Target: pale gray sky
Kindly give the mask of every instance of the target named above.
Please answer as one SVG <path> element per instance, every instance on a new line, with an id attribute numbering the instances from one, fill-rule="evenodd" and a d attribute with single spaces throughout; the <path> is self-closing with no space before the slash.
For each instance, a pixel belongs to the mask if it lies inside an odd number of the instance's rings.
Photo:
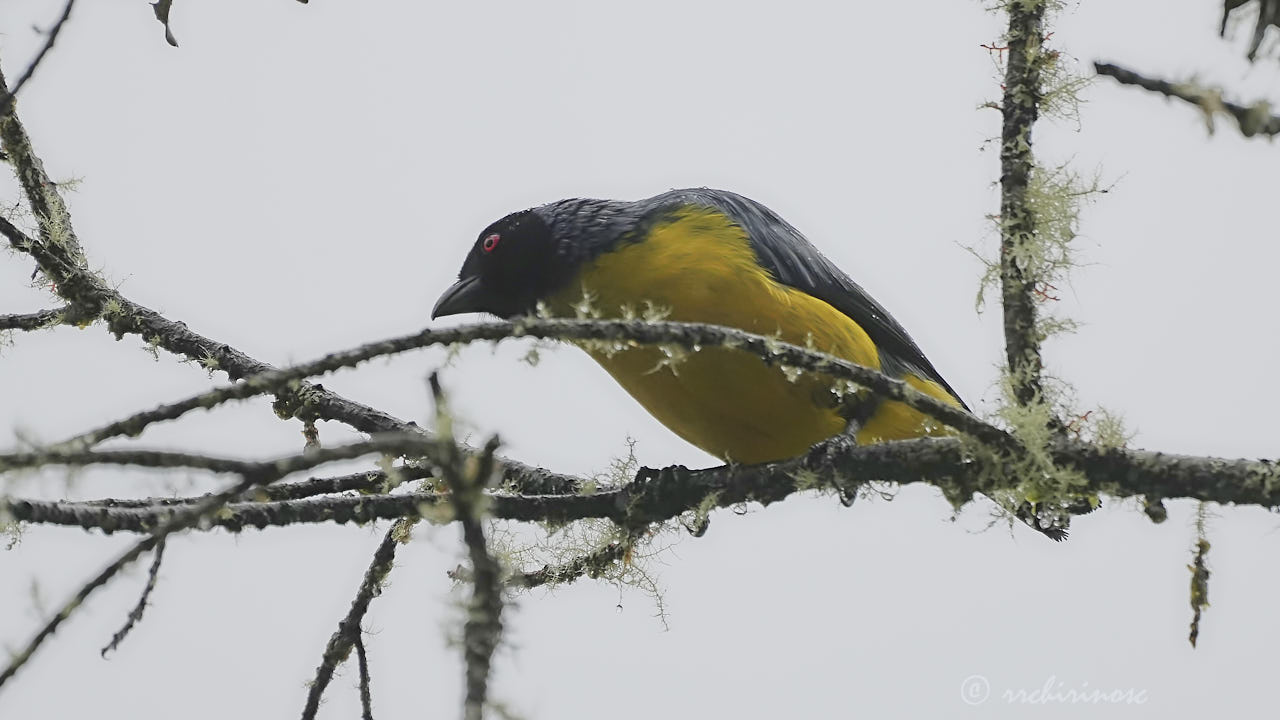
<path id="1" fill-rule="evenodd" d="M 276 365 L 421 327 L 479 229 L 509 211 L 567 196 L 639 198 L 678 186 L 708 185 L 740 191 L 777 209 L 896 314 L 971 406 L 988 409 L 1002 349 L 998 311 L 973 312 L 980 266 L 962 246 L 994 247 L 985 216 L 997 207 L 996 111 L 975 109 L 1000 91 L 986 50 L 1002 24 L 978 3 L 683 2 L 267 3 L 240 1 L 175 3 L 176 50 L 166 45 L 146 3 L 84 2 L 18 106 L 53 177 L 84 179 L 69 203 L 91 260 L 130 297 Z M 1039 717 L 1179 717 L 1271 707 L 1279 593 L 1276 520 L 1262 510 L 1219 509 L 1212 523 L 1211 602 L 1196 651 L 1186 643 L 1192 504 L 1174 502 L 1163 526 L 1116 502 L 1074 524 L 1071 541 L 1057 545 L 1020 527 L 985 531 L 990 505 L 976 501 L 956 521 L 936 491 L 920 486 L 845 510 L 831 498 L 798 497 L 750 514 L 717 513 L 705 538 L 684 538 L 658 562 L 671 629 L 665 631 L 646 595 L 591 582 L 520 598 L 495 670 L 494 696 L 529 718 L 635 718 L 705 714 L 742 718 L 880 716 L 1023 717 L 1001 694 L 1045 686 L 1143 692 L 1144 705 L 1037 706 Z M 1082 402 L 1122 411 L 1140 446 L 1178 452 L 1275 457 L 1280 389 L 1266 378 L 1277 360 L 1274 217 L 1280 150 L 1224 126 L 1210 138 L 1196 112 L 1102 79 L 1086 92 L 1080 120 L 1037 127 L 1042 155 L 1117 184 L 1084 214 L 1079 249 L 1085 262 L 1057 307 L 1084 327 L 1046 346 L 1050 366 L 1077 387 Z M 97 655 L 134 603 L 145 574 L 137 570 L 94 598 L 0 696 L 0 716 L 15 718 L 295 717 L 328 635 L 346 609 L 383 528 L 319 526 L 174 539 L 147 617 L 109 662 Z M 573 473 L 604 469 L 634 436 L 642 463 L 709 465 L 711 460 L 661 427 L 579 351 L 558 349 L 534 369 L 519 361 L 528 346 L 471 347 L 443 375 L 456 409 L 478 433 L 500 432 L 510 456 Z M 50 441 L 212 385 L 204 372 L 92 327 L 23 335 L 0 353 L 0 433 Z M 462 691 L 459 653 L 443 641 L 460 619 L 445 571 L 461 559 L 455 527 L 420 530 L 366 621 L 377 718 L 453 717 Z M 1225 83 L 1250 100 L 1278 86 L 1276 60 L 1247 65 L 1242 44 L 1215 38 L 1220 1 L 1086 0 L 1057 21 L 1054 40 L 1086 70 L 1098 58 L 1157 75 Z M 17 647 L 43 619 L 28 591 L 35 579 L 46 607 L 59 603 L 129 539 L 32 527 L 16 550 L 0 553 L 0 642 Z M 299 450 L 298 424 L 279 422 L 261 400 L 149 430 L 140 444 L 256 457 Z M 407 418 L 426 418 L 423 378 L 444 356 L 425 351 L 326 379 L 325 386 Z M 25 65 L 61 3 L 9 0 L 0 7 L 0 57 L 11 80 Z M 87 497 L 167 492 L 165 477 L 91 470 L 78 475 L 72 492 Z M 0 312 L 29 312 L 55 303 L 27 286 L 28 258 L 0 257 Z M 358 715 L 354 668 L 334 680 L 321 718 Z M 62 495 L 65 476 L 52 473 L 5 489 L 24 495 Z M 961 701 L 962 682 L 983 675 L 992 697 L 974 708 Z M 331 445 L 357 436 L 330 424 L 321 435 Z"/>

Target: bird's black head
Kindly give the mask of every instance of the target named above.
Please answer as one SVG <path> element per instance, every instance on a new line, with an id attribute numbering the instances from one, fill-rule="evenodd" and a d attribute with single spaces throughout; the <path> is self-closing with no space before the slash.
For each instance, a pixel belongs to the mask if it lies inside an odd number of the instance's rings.
<path id="1" fill-rule="evenodd" d="M 442 294 L 432 311 L 432 318 L 468 312 L 486 312 L 506 318 L 533 312 L 537 302 L 565 284 L 571 277 L 572 269 L 568 260 L 559 256 L 551 227 L 535 210 L 526 210 L 509 215 L 493 223 L 482 231 L 467 257 L 459 273 L 459 280 Z"/>

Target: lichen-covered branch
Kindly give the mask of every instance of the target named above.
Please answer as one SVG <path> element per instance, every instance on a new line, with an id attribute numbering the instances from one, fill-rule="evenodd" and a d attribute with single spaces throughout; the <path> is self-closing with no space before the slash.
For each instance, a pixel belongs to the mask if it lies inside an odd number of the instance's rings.
<path id="1" fill-rule="evenodd" d="M 442 442 L 420 433 L 389 433 L 374 436 L 367 440 L 348 444 L 315 449 L 266 461 L 250 461 L 178 452 L 143 450 L 62 451 L 40 451 L 0 454 L 0 472 L 49 466 L 81 467 L 99 465 L 125 466 L 166 469 L 182 468 L 245 475 L 271 475 L 274 480 L 332 462 L 356 458 L 373 453 L 384 453 L 430 458 L 442 451 Z"/>
<path id="2" fill-rule="evenodd" d="M 1000 259 L 1004 329 L 1007 361 L 1015 399 L 1022 405 L 1032 405 L 1042 396 L 1040 373 L 1041 361 L 1035 290 L 1038 280 L 1020 259 L 1027 255 L 1021 248 L 1036 241 L 1037 220 L 1027 200 L 1034 164 L 1032 149 L 1032 129 L 1037 119 L 1042 98 L 1041 69 L 1044 54 L 1042 26 L 1046 0 L 1010 0 L 1003 5 L 1009 17 L 1006 39 L 1008 53 L 1001 110 L 1003 118 L 1000 159 L 1001 173 Z"/>
<path id="3" fill-rule="evenodd" d="M 229 501 L 242 496 L 252 488 L 266 485 L 292 474 L 334 461 L 352 459 L 376 452 L 417 457 L 439 456 L 442 450 L 440 442 L 419 433 L 402 433 L 376 436 L 366 441 L 347 445 L 309 450 L 305 453 L 257 462 L 208 457 L 189 454 L 134 450 L 60 453 L 20 453 L 0 455 L 0 470 L 51 465 L 79 466 L 96 465 L 120 465 L 167 468 L 189 468 L 240 475 L 241 481 L 230 488 L 210 496 L 198 504 L 166 507 L 166 515 L 146 531 L 151 535 L 136 544 L 84 586 L 36 635 L 26 648 L 15 655 L 13 661 L 0 675 L 0 686 L 18 670 L 69 615 L 77 609 L 90 594 L 107 583 L 121 569 L 173 533 L 206 522 L 212 523 Z M 0 515 L 10 519 L 21 519 L 13 511 L 17 506 L 10 500 L 0 500 Z M 84 511 L 113 512 L 112 508 L 98 507 Z"/>
<path id="4" fill-rule="evenodd" d="M 463 651 L 465 666 L 465 694 L 463 713 L 464 720 L 482 720 L 488 699 L 488 684 L 493 654 L 501 638 L 503 601 L 502 596 L 501 567 L 489 551 L 483 523 L 489 499 L 484 490 L 494 470 L 494 455 L 500 441 L 495 436 L 487 442 L 477 463 L 471 468 L 464 467 L 464 459 L 455 446 L 452 453 L 446 447 L 441 469 L 449 490 L 455 518 L 459 523 L 471 563 L 470 577 L 472 593 L 463 630 Z M 429 379 L 442 439 L 452 443 L 451 425 L 438 375 L 433 373 Z"/>
<path id="5" fill-rule="evenodd" d="M 33 313 L 17 314 L 0 314 L 0 331 L 11 330 L 31 331 L 45 328 L 61 324 L 69 308 L 65 307 L 44 310 Z"/>
<path id="6" fill-rule="evenodd" d="M 378 470 L 353 473 L 338 476 L 310 478 L 304 481 L 281 483 L 254 489 L 244 497 L 236 500 L 243 502 L 266 502 L 299 499 L 354 491 L 366 493 L 387 493 L 405 482 L 432 476 L 434 469 L 427 464 L 404 464 L 394 468 L 391 473 Z M 174 497 L 112 498 L 77 501 L 62 501 L 63 505 L 71 507 L 141 508 L 186 505 L 202 502 L 209 494 L 196 496 Z"/>
<path id="7" fill-rule="evenodd" d="M 727 507 L 751 501 L 769 504 L 806 489 L 837 488 L 849 496 L 865 483 L 876 481 L 904 485 L 920 481 L 938 487 L 956 507 L 969 501 L 975 493 L 990 494 L 1018 486 L 1023 480 L 973 461 L 962 442 L 953 438 L 925 438 L 857 447 L 841 436 L 821 444 L 802 457 L 758 466 L 726 466 L 694 471 L 679 466 L 641 473 L 633 483 L 589 494 L 520 495 L 503 492 L 489 492 L 486 509 L 491 517 L 510 520 L 563 522 L 589 518 L 607 518 L 626 528 L 637 528 L 679 516 L 708 502 L 708 507 Z M 1076 488 L 1081 495 L 1105 495 L 1118 498 L 1141 497 L 1150 500 L 1181 498 L 1267 507 L 1280 506 L 1280 468 L 1275 461 L 1187 456 L 1147 451 L 1102 448 L 1083 442 L 1058 439 L 1048 448 L 1054 463 L 1080 471 L 1081 484 Z M 364 523 L 381 519 L 426 517 L 437 522 L 450 499 L 444 493 L 416 492 L 229 504 L 207 523 L 233 531 L 303 523 Z M 16 521 L 99 529 L 108 532 L 149 532 L 182 510 L 174 507 L 121 508 L 10 498 L 0 500 L 0 515 Z"/>
<path id="8" fill-rule="evenodd" d="M 42 272 L 53 282 L 59 296 L 71 303 L 79 314 L 93 316 L 100 312 L 103 296 L 98 287 L 102 283 L 90 273 L 78 240 L 72 227 L 69 214 L 56 185 L 47 174 L 40 159 L 35 154 L 25 129 L 12 106 L 0 116 L 0 143 L 26 196 L 32 213 L 39 223 L 39 239 L 25 237 L 7 218 L 0 216 L 0 229 L 15 249 L 30 254 L 38 263 Z M 4 75 L 0 71 L 0 85 L 5 85 Z"/>
<path id="9" fill-rule="evenodd" d="M 980 440 L 1004 447 L 1014 447 L 1005 433 L 962 410 L 921 393 L 900 380 L 833 356 L 734 328 L 705 324 L 661 321 L 523 318 L 509 322 L 495 322 L 428 330 L 370 343 L 287 368 L 263 372 L 239 382 L 139 413 L 82 434 L 60 445 L 71 448 L 91 446 L 114 437 L 135 436 L 152 424 L 177 419 L 194 410 L 211 408 L 228 402 L 281 391 L 297 386 L 301 379 L 352 367 L 369 360 L 431 346 L 522 338 L 616 343 L 620 345 L 645 344 L 668 344 L 691 350 L 716 345 L 728 346 L 758 355 L 771 363 L 819 373 L 865 387 L 883 398 L 900 401 L 943 423 L 967 433 Z"/>
<path id="10" fill-rule="evenodd" d="M 516 587 L 530 589 L 549 584 L 555 586 L 571 583 L 582 577 L 597 577 L 613 564 L 622 560 L 626 552 L 626 545 L 618 541 L 614 541 L 596 550 L 560 564 L 548 564 L 537 570 L 515 573 L 506 579 L 507 584 Z"/>
<path id="11" fill-rule="evenodd" d="M 1142 75 L 1134 71 L 1112 64 L 1095 62 L 1094 67 L 1097 74 L 1111 77 L 1123 84 L 1132 85 L 1173 98 L 1181 100 L 1194 106 L 1202 112 L 1209 129 L 1213 131 L 1213 118 L 1220 114 L 1231 117 L 1245 137 L 1260 135 L 1271 137 L 1280 134 L 1280 116 L 1271 114 L 1271 104 L 1264 100 L 1248 106 L 1224 100 L 1220 89 L 1203 87 L 1193 82 L 1175 83 Z"/>
<path id="12" fill-rule="evenodd" d="M 233 380 L 268 372 L 274 368 L 228 345 L 192 332 L 184 323 L 172 320 L 123 296 L 90 270 L 61 195 L 40 161 L 22 124 L 12 109 L 0 117 L 0 139 L 26 196 L 32 212 L 40 223 L 38 238 L 30 237 L 8 219 L 0 216 L 0 231 L 14 249 L 32 255 L 58 295 L 73 305 L 69 321 L 82 322 L 101 316 L 118 339 L 128 334 L 138 335 L 149 343 L 199 363 L 204 368 L 222 370 Z M 411 424 L 323 389 L 299 383 L 292 395 L 277 394 L 276 411 L 286 416 L 296 415 L 339 421 L 365 433 L 404 432 Z M 298 398 L 300 392 L 306 395 L 305 403 Z M 5 82 L 0 72 L 0 85 Z"/>

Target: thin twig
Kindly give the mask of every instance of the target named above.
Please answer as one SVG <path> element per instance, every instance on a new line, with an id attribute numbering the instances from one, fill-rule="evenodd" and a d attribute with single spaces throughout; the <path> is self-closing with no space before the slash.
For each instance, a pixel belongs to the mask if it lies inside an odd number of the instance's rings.
<path id="1" fill-rule="evenodd" d="M 359 675 L 359 689 L 362 711 L 362 720 L 372 720 L 371 697 L 371 683 L 367 659 L 366 651 L 361 633 L 357 633 L 354 641 L 354 645 L 357 655 Z"/>
<path id="2" fill-rule="evenodd" d="M 142 554 L 155 547 L 173 533 L 192 527 L 224 505 L 227 501 L 254 486 L 274 481 L 280 477 L 272 468 L 263 466 L 258 473 L 242 475 L 242 480 L 226 490 L 211 497 L 208 501 L 180 511 L 159 527 L 150 535 L 132 546 L 91 579 L 47 621 L 22 650 L 12 655 L 9 663 L 0 673 L 0 688 L 23 667 L 48 638 L 52 636 L 62 622 L 72 615 L 96 590 L 104 586 L 124 568 Z"/>
<path id="3" fill-rule="evenodd" d="M 60 17 L 47 34 L 46 40 L 41 49 L 11 90 L 8 90 L 0 101 L 0 115 L 7 114 L 15 101 L 19 92 L 32 77 L 47 54 L 53 47 L 62 28 L 70 16 L 76 0 L 67 0 Z"/>
<path id="4" fill-rule="evenodd" d="M 1189 103 L 1204 113 L 1211 130 L 1213 114 L 1220 112 L 1232 117 L 1244 136 L 1249 137 L 1260 134 L 1272 137 L 1280 134 L 1280 116 L 1270 114 L 1270 103 L 1262 102 L 1247 106 L 1224 100 L 1219 90 L 1203 88 L 1193 83 L 1175 83 L 1142 75 L 1134 71 L 1111 64 L 1094 62 L 1094 67 L 1097 74 L 1111 77 L 1121 83 L 1135 86 Z"/>
<path id="5" fill-rule="evenodd" d="M 163 540 L 156 544 L 152 564 L 148 572 L 148 579 L 136 605 L 129 614 L 125 623 L 113 636 L 108 644 L 101 649 L 100 655 L 105 658 L 108 652 L 114 651 L 132 630 L 136 623 L 140 621 L 147 606 L 150 596 L 156 586 L 166 544 Z"/>
<path id="6" fill-rule="evenodd" d="M 242 498 L 238 498 L 237 502 L 270 502 L 301 499 L 318 496 L 354 491 L 368 493 L 388 493 L 405 482 L 432 476 L 434 471 L 428 464 L 404 464 L 397 467 L 389 474 L 380 470 L 360 472 L 337 476 L 310 478 L 304 481 L 275 484 L 254 490 Z M 198 503 L 208 497 L 208 493 L 198 496 L 176 497 L 117 498 L 77 501 L 60 501 L 67 507 L 152 508 Z"/>
<path id="7" fill-rule="evenodd" d="M 380 594 L 384 583 L 393 566 L 397 546 L 408 534 L 417 519 L 401 519 L 396 521 L 380 543 L 363 577 L 361 584 L 348 612 L 328 641 L 315 677 L 310 685 L 306 702 L 301 716 L 303 720 L 314 720 L 322 697 L 338 665 L 348 657 L 359 636 L 363 619 L 373 598 Z"/>
<path id="8" fill-rule="evenodd" d="M 188 453 L 146 450 L 116 450 L 57 452 L 40 451 L 0 454 L 0 472 L 27 468 L 51 466 L 82 467 L 96 465 L 127 466 L 164 469 L 183 468 L 219 473 L 250 474 L 271 473 L 278 478 L 336 461 L 353 459 L 377 452 L 426 457 L 437 455 L 443 451 L 444 443 L 420 433 L 389 433 L 374 436 L 364 441 L 317 449 L 264 461 L 249 461 Z"/>
<path id="9" fill-rule="evenodd" d="M 230 488 L 211 496 L 197 505 L 178 508 L 157 526 L 149 536 L 133 546 L 92 579 L 48 621 L 23 650 L 14 655 L 12 661 L 0 674 L 0 686 L 28 661 L 32 655 L 85 600 L 141 554 L 153 548 L 170 534 L 193 526 L 250 489 L 329 462 L 351 459 L 375 452 L 422 455 L 439 454 L 438 441 L 416 433 L 377 436 L 365 442 L 314 450 L 263 462 L 251 462 L 187 454 L 152 451 L 113 451 L 66 453 L 23 453 L 0 455 L 0 468 L 30 467 L 48 464 L 79 466 L 104 464 L 155 467 L 188 467 L 218 472 L 239 474 L 242 480 Z M 12 507 L 10 500 L 0 500 L 0 507 Z"/>

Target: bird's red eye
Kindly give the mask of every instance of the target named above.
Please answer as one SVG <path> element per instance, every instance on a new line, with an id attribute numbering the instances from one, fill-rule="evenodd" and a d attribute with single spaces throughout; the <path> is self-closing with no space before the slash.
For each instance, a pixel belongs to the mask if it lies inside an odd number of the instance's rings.
<path id="1" fill-rule="evenodd" d="M 492 234 L 486 237 L 485 237 L 482 243 L 482 248 L 485 253 L 491 253 L 497 246 L 500 240 L 500 234 Z"/>

